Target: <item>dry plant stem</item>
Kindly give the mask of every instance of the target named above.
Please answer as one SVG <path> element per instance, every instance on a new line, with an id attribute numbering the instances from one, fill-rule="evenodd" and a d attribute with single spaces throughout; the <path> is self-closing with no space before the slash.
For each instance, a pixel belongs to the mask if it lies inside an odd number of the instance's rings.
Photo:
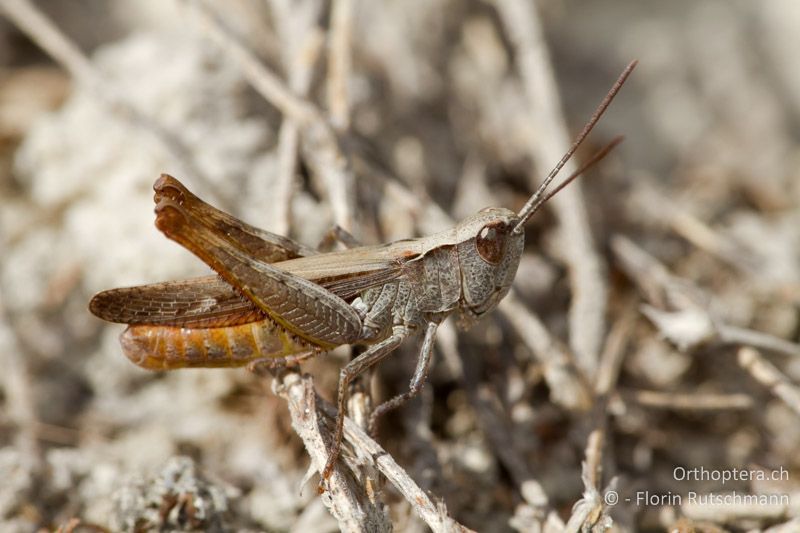
<path id="1" fill-rule="evenodd" d="M 63 34 L 57 28 L 34 4 L 27 0 L 1 0 L 0 6 L 7 17 L 19 28 L 68 71 L 78 81 L 88 85 L 93 89 L 102 84 L 100 77 L 85 55 L 81 52 L 77 45 Z"/>
<path id="2" fill-rule="evenodd" d="M 286 118 L 280 127 L 278 139 L 279 144 L 278 151 L 278 174 L 274 191 L 276 200 L 272 205 L 272 220 L 270 230 L 281 235 L 288 235 L 291 223 L 291 200 L 293 196 L 299 143 L 299 127 L 292 121 Z"/>
<path id="3" fill-rule="evenodd" d="M 797 414 L 800 415 L 800 389 L 795 385 L 782 373 L 773 365 L 762 357 L 759 352 L 752 348 L 748 347 L 742 347 L 738 353 L 738 362 L 755 380 L 769 389 L 771 393 L 780 399 Z"/>
<path id="4" fill-rule="evenodd" d="M 317 470 L 321 471 L 327 461 L 328 449 L 323 433 L 326 431 L 318 415 L 317 400 L 310 377 L 300 375 L 294 372 L 288 372 L 272 382 L 276 393 L 287 401 L 294 430 L 301 438 Z M 341 530 L 349 532 L 391 531 L 391 524 L 383 511 L 383 505 L 372 502 L 362 487 L 356 486 L 342 473 L 334 471 L 328 480 L 328 489 L 322 497 L 323 502 L 337 521 Z"/>
<path id="5" fill-rule="evenodd" d="M 745 394 L 711 394 L 689 393 L 672 393 L 657 391 L 638 390 L 634 391 L 624 390 L 619 392 L 626 402 L 634 402 L 645 407 L 686 411 L 744 410 L 752 408 L 754 404 L 753 398 Z"/>
<path id="6" fill-rule="evenodd" d="M 594 490 L 599 490 L 602 479 L 602 469 L 603 451 L 605 446 L 607 430 L 606 417 L 602 416 L 596 428 L 588 435 L 586 448 L 584 449 L 585 463 L 589 476 L 588 481 Z"/>
<path id="7" fill-rule="evenodd" d="M 615 389 L 627 346 L 638 315 L 636 306 L 634 301 L 630 301 L 625 307 L 620 317 L 614 324 L 607 338 L 600 360 L 600 364 L 595 382 L 595 394 L 600 397 L 606 397 Z"/>
<path id="8" fill-rule="evenodd" d="M 751 346 L 755 348 L 767 350 L 792 356 L 800 356 L 800 345 L 779 338 L 769 334 L 745 328 L 738 327 L 722 323 L 717 325 L 717 332 L 721 341 L 733 344 L 742 344 Z"/>
<path id="9" fill-rule="evenodd" d="M 349 129 L 350 113 L 348 86 L 351 68 L 351 47 L 354 0 L 333 0 L 332 5 L 330 28 L 330 41 L 328 59 L 327 99 L 331 123 L 340 133 Z"/>
<path id="10" fill-rule="evenodd" d="M 387 197 L 415 214 L 418 218 L 417 225 L 421 234 L 429 234 L 453 226 L 455 222 L 439 205 L 433 202 L 420 200 L 420 198 L 398 181 L 385 176 L 384 177 L 383 183 Z M 379 173 L 373 174 L 369 173 L 363 175 L 372 176 L 383 176 Z"/>
<path id="11" fill-rule="evenodd" d="M 451 373 L 461 379 L 464 375 L 464 368 L 463 361 L 458 351 L 457 342 L 458 333 L 454 325 L 451 321 L 447 320 L 442 322 L 437 333 L 436 342 L 438 348 L 442 355 L 444 363 L 448 368 Z"/>
<path id="12" fill-rule="evenodd" d="M 276 201 L 272 204 L 273 216 L 273 231 L 279 234 L 288 235 L 290 227 L 291 213 L 291 199 L 293 194 L 300 137 L 300 128 L 297 122 L 285 116 L 279 132 L 279 146 L 278 150 L 279 166 L 278 176 L 275 191 Z M 309 31 L 306 38 L 302 40 L 298 50 L 293 50 L 289 43 L 284 43 L 289 49 L 285 55 L 288 61 L 289 83 L 291 87 L 298 95 L 305 96 L 309 91 L 315 65 L 319 56 L 322 44 L 322 34 L 317 31 Z"/>
<path id="13" fill-rule="evenodd" d="M 591 414 L 593 427 L 587 439 L 587 445 L 585 451 L 585 477 L 589 486 L 599 491 L 602 483 L 602 455 L 606 440 L 607 430 L 607 411 L 610 393 L 615 389 L 627 345 L 637 316 L 635 304 L 631 301 L 625 307 L 621 316 L 614 324 L 607 338 L 601 357 L 595 384 L 595 406 Z"/>
<path id="14" fill-rule="evenodd" d="M 311 171 L 320 178 L 326 190 L 333 214 L 334 222 L 340 227 L 352 233 L 357 233 L 353 224 L 353 214 L 355 210 L 355 180 L 350 163 L 346 156 L 342 151 L 333 131 L 327 123 L 315 123 L 305 131 L 303 146 L 303 153 L 306 161 Z"/>
<path id="15" fill-rule="evenodd" d="M 57 62 L 70 73 L 77 82 L 84 85 L 104 102 L 112 112 L 150 135 L 190 174 L 205 182 L 206 186 L 214 192 L 223 208 L 227 204 L 226 195 L 208 179 L 205 173 L 196 164 L 190 150 L 178 137 L 155 120 L 135 107 L 98 72 L 76 44 L 64 34 L 29 0 L 0 0 L 0 8 L 5 15 Z"/>
<path id="16" fill-rule="evenodd" d="M 672 276 L 665 266 L 626 237 L 619 235 L 614 235 L 611 240 L 611 247 L 622 268 L 635 282 L 643 293 L 646 300 L 656 307 L 663 309 L 667 307 L 666 287 L 672 283 Z"/>
<path id="17" fill-rule="evenodd" d="M 578 365 L 589 377 L 595 374 L 606 327 L 607 288 L 605 281 L 605 266 L 595 249 L 580 185 L 576 183 L 553 199 L 553 206 L 563 230 L 563 240 L 569 265 L 572 288 L 572 302 L 569 313 L 570 346 L 576 355 Z M 529 143 L 529 152 L 539 168 L 547 168 L 562 155 L 571 144 L 566 125 L 563 119 L 558 91 L 535 5 L 527 0 L 495 0 L 501 18 L 506 28 L 515 51 L 532 121 L 538 131 L 543 133 Z M 563 169 L 570 174 L 575 170 L 575 164 L 569 161 Z M 531 188 L 537 188 L 536 180 L 531 174 Z"/>
<path id="18" fill-rule="evenodd" d="M 348 417 L 344 420 L 344 438 L 357 452 L 361 457 L 370 458 L 376 467 L 399 491 L 434 532 L 471 531 L 451 518 L 432 502 L 428 496 L 385 451 Z M 289 372 L 281 381 L 277 388 L 277 393 L 287 401 L 295 428 L 307 447 L 318 470 L 323 468 L 327 458 L 327 450 L 324 443 L 323 432 L 328 432 L 320 422 L 319 415 L 323 414 L 333 420 L 336 415 L 336 408 L 315 394 L 312 377 Z M 330 483 L 341 483 L 342 474 L 335 470 L 330 479 Z M 343 497 L 341 494 L 337 495 L 331 490 L 331 497 Z M 336 490 L 341 491 L 343 486 L 339 486 Z"/>
<path id="19" fill-rule="evenodd" d="M 563 529 L 563 533 L 577 533 L 583 530 L 584 524 L 587 520 L 593 511 L 593 507 L 590 505 L 585 504 L 581 505 L 576 505 L 572 514 Z M 583 503 L 582 499 L 580 503 Z"/>
<path id="20" fill-rule="evenodd" d="M 309 101 L 298 96 L 275 74 L 262 63 L 255 53 L 236 38 L 204 0 L 182 0 L 194 9 L 204 24 L 204 29 L 240 67 L 244 76 L 263 97 L 299 125 L 304 134 L 304 151 L 310 168 L 320 177 L 326 188 L 336 224 L 350 232 L 353 228 L 352 224 L 355 194 L 353 194 L 354 178 L 347 158 L 340 148 L 336 134 L 319 109 Z"/>

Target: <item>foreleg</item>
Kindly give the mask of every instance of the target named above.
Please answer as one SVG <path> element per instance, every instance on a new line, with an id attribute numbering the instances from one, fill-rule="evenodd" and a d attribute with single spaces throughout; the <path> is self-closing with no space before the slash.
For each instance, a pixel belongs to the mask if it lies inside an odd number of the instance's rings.
<path id="1" fill-rule="evenodd" d="M 362 243 L 346 230 L 337 224 L 335 224 L 332 228 L 325 233 L 318 246 L 317 250 L 321 252 L 328 252 L 333 250 L 336 243 L 341 243 L 346 249 L 355 248 L 363 245 Z"/>

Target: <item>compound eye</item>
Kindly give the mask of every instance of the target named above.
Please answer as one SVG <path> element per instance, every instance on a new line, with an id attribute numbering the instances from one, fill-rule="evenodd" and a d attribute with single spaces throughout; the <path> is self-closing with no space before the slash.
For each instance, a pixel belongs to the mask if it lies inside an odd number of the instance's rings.
<path id="1" fill-rule="evenodd" d="M 476 248 L 481 258 L 485 261 L 491 264 L 498 264 L 503 257 L 506 239 L 502 224 L 492 223 L 494 224 L 488 224 L 481 229 L 476 238 Z"/>

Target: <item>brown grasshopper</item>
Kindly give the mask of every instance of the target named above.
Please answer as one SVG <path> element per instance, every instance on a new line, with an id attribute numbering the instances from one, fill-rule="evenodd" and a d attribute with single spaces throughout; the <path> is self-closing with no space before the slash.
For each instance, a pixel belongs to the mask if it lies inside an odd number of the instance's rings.
<path id="1" fill-rule="evenodd" d="M 322 254 L 287 238 L 257 229 L 203 202 L 173 177 L 164 174 L 155 182 L 156 227 L 202 260 L 220 275 L 103 291 L 91 299 L 90 311 L 102 319 L 130 325 L 121 336 L 122 351 L 136 364 L 151 371 L 193 367 L 230 367 L 247 365 L 253 370 L 291 365 L 340 345 L 361 344 L 369 347 L 340 370 L 334 439 L 322 476 L 325 481 L 332 472 L 340 450 L 347 395 L 351 381 L 384 358 L 413 333 L 421 330 L 424 336 L 415 371 L 408 391 L 380 404 L 370 416 L 370 432 L 379 417 L 417 395 L 426 380 L 438 324 L 456 310 L 469 323 L 495 308 L 511 287 L 524 248 L 524 223 L 548 200 L 620 141 L 616 139 L 549 194 L 545 190 L 599 119 L 635 66 L 635 61 L 625 69 L 572 146 L 518 213 L 503 208 L 487 207 L 452 228 L 430 236 L 375 246 L 363 246 Z"/>

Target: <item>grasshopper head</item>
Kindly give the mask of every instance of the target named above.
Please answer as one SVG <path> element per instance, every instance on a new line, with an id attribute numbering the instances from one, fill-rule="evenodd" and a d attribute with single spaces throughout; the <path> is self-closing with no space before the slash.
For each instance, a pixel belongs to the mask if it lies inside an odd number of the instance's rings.
<path id="1" fill-rule="evenodd" d="M 508 209 L 500 208 L 487 208 L 460 223 L 457 229 L 458 253 L 462 284 L 461 297 L 459 303 L 462 324 L 467 325 L 496 307 L 509 290 L 514 279 L 524 246 L 524 233 L 513 231 L 519 220 L 518 215 Z"/>

